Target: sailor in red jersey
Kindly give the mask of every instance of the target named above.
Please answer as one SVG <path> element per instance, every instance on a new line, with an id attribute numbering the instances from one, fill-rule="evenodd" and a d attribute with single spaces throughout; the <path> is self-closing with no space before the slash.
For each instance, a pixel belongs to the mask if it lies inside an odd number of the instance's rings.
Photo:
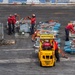
<path id="1" fill-rule="evenodd" d="M 11 35 L 12 33 L 12 16 L 11 13 L 7 20 L 8 24 L 8 35 Z"/>
<path id="2" fill-rule="evenodd" d="M 16 20 L 17 14 L 15 13 L 12 17 L 12 32 L 15 33 L 15 28 Z"/>
<path id="3" fill-rule="evenodd" d="M 74 27 L 73 23 L 69 23 L 65 28 L 65 31 L 66 37 L 65 41 L 69 41 L 69 31 L 72 31 L 70 32 L 75 33 Z"/>
<path id="4" fill-rule="evenodd" d="M 31 35 L 34 34 L 34 27 L 36 23 L 36 18 L 35 14 L 32 14 L 32 17 L 28 17 L 31 21 Z"/>

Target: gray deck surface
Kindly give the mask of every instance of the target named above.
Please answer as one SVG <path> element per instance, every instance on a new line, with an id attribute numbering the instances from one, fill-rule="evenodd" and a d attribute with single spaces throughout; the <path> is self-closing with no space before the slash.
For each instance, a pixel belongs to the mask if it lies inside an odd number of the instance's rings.
<path id="1" fill-rule="evenodd" d="M 60 37 L 62 42 L 61 43 L 61 49 L 63 49 L 65 40 L 65 33 L 64 29 L 68 22 L 72 20 L 75 20 L 75 6 L 34 6 L 18 5 L 0 5 L 0 22 L 2 22 L 4 26 L 4 39 L 14 39 L 16 40 L 16 44 L 14 45 L 4 45 L 0 46 L 0 75 L 75 75 L 75 54 L 71 54 L 65 53 L 68 55 L 69 59 L 62 58 L 60 54 L 61 60 L 58 64 L 58 62 L 56 62 L 56 66 L 54 67 L 44 68 L 46 67 L 40 67 L 38 61 L 37 54 L 35 54 L 33 47 L 34 42 L 31 41 L 31 36 L 30 36 L 27 38 L 23 39 L 19 39 L 15 38 L 14 34 L 10 36 L 11 35 L 8 35 L 5 27 L 6 27 L 7 18 L 9 15 L 10 14 L 18 13 L 22 19 L 23 16 L 23 18 L 27 16 L 31 16 L 32 13 L 36 13 L 37 23 L 40 21 L 46 21 L 50 19 L 57 20 L 61 23 L 60 33 L 59 37 Z"/>

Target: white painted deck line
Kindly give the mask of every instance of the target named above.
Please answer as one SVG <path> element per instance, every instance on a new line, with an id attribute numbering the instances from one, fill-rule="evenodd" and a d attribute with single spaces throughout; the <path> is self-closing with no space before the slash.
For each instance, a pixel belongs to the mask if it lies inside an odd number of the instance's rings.
<path id="1" fill-rule="evenodd" d="M 34 48 L 26 48 L 24 49 L 0 49 L 1 52 L 1 50 L 4 51 L 17 51 L 28 50 L 34 50 Z"/>
<path id="2" fill-rule="evenodd" d="M 36 62 L 38 62 L 38 58 L 26 58 L 24 59 L 7 59 L 3 60 L 5 59 L 1 60 L 0 59 L 0 63 L 24 63 L 33 62 L 31 63 Z M 75 58 L 73 57 L 71 57 L 67 59 L 65 58 L 60 58 L 60 62 L 65 61 L 75 61 Z"/>

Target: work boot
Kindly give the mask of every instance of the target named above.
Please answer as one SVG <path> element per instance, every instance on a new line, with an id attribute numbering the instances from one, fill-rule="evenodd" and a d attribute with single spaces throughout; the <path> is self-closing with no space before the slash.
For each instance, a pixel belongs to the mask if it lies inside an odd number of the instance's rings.
<path id="1" fill-rule="evenodd" d="M 36 41 L 32 39 L 32 42 L 34 42 Z"/>
<path id="2" fill-rule="evenodd" d="M 56 60 L 56 62 L 60 62 L 60 60 Z"/>
<path id="3" fill-rule="evenodd" d="M 68 59 L 68 57 L 66 56 L 64 56 L 62 57 Z"/>

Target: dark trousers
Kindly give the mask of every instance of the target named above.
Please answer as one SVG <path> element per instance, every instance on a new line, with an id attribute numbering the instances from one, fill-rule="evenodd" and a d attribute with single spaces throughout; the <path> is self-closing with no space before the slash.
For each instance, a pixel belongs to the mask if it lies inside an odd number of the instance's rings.
<path id="1" fill-rule="evenodd" d="M 66 37 L 65 41 L 69 41 L 69 30 L 65 28 L 65 33 Z"/>
<path id="2" fill-rule="evenodd" d="M 12 24 L 10 23 L 8 23 L 8 34 L 10 35 L 12 32 Z"/>
<path id="3" fill-rule="evenodd" d="M 35 24 L 32 24 L 31 27 L 31 32 L 30 33 L 31 35 L 34 34 L 34 28 Z"/>
<path id="4" fill-rule="evenodd" d="M 59 52 L 58 51 L 58 47 L 55 51 L 55 56 L 58 62 L 59 60 L 60 62 Z"/>
<path id="5" fill-rule="evenodd" d="M 14 34 L 15 30 L 15 25 L 16 24 L 12 23 L 12 31 Z"/>

